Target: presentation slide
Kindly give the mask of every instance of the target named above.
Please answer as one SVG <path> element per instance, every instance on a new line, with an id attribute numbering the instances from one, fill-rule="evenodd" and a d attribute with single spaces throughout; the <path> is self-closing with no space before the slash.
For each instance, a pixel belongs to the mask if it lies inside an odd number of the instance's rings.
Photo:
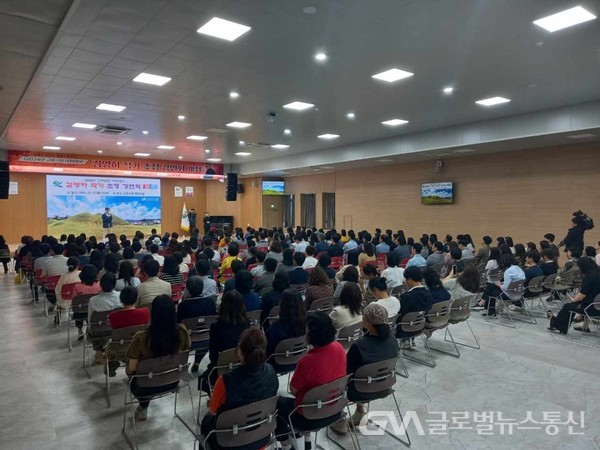
<path id="1" fill-rule="evenodd" d="M 65 176 L 47 175 L 46 181 L 47 195 L 47 205 L 48 233 L 56 237 L 62 234 L 78 234 L 83 233 L 99 237 L 105 234 L 102 227 L 102 218 L 105 208 L 109 208 L 113 218 L 112 232 L 118 235 L 124 234 L 131 239 L 137 229 L 148 235 L 152 228 L 156 228 L 159 234 L 161 230 L 161 192 L 159 179 L 123 178 L 83 176 Z"/>

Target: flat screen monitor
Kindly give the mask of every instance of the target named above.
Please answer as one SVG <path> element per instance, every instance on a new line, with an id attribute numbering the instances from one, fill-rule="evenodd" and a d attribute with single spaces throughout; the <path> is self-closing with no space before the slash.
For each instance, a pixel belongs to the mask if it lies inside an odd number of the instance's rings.
<path id="1" fill-rule="evenodd" d="M 425 183 L 421 185 L 421 203 L 426 205 L 443 204 L 452 204 L 454 199 L 453 182 L 439 182 L 437 183 Z"/>
<path id="2" fill-rule="evenodd" d="M 262 181 L 262 195 L 284 195 L 285 185 L 285 181 Z"/>

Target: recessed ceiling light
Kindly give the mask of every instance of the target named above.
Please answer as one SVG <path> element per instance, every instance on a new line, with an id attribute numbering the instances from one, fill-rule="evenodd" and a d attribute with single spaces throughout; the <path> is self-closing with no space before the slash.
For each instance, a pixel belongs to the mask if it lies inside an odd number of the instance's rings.
<path id="1" fill-rule="evenodd" d="M 286 149 L 290 147 L 290 145 L 284 144 L 275 144 L 270 146 L 272 147 L 270 148 L 279 149 Z"/>
<path id="2" fill-rule="evenodd" d="M 175 148 L 175 146 L 165 145 L 161 145 L 156 148 L 159 149 L 170 150 Z"/>
<path id="3" fill-rule="evenodd" d="M 58 136 L 54 139 L 58 140 L 69 141 L 73 141 L 77 139 L 74 137 L 62 136 Z"/>
<path id="4" fill-rule="evenodd" d="M 120 142 L 117 142 L 117 145 L 120 145 L 118 146 L 122 145 L 122 142 L 118 141 Z"/>
<path id="5" fill-rule="evenodd" d="M 207 158 L 206 161 L 211 162 L 219 162 L 223 160 L 219 158 L 218 158 Z"/>
<path id="6" fill-rule="evenodd" d="M 240 94 L 237 92 L 230 92 L 229 97 L 230 95 L 230 98 L 234 99 L 238 98 Z"/>
<path id="7" fill-rule="evenodd" d="M 303 9 L 302 11 L 306 14 L 314 14 L 317 12 L 317 8 L 313 6 L 308 6 L 304 8 Z"/>
<path id="8" fill-rule="evenodd" d="M 223 39 L 232 42 L 250 30 L 251 27 L 215 17 L 197 30 L 198 33 Z"/>
<path id="9" fill-rule="evenodd" d="M 97 153 L 102 154 L 103 152 L 103 150 L 97 150 Z"/>
<path id="10" fill-rule="evenodd" d="M 579 139 L 592 138 L 597 136 L 596 134 L 590 133 L 585 133 L 581 134 L 578 134 L 566 136 L 572 139 Z"/>
<path id="11" fill-rule="evenodd" d="M 536 20 L 533 23 L 545 29 L 550 32 L 554 32 L 566 28 L 585 22 L 595 19 L 597 17 L 579 5 L 577 6 L 558 13 Z"/>
<path id="12" fill-rule="evenodd" d="M 236 152 L 235 155 L 240 156 L 249 156 L 253 154 L 250 152 Z"/>
<path id="13" fill-rule="evenodd" d="M 372 78 L 382 80 L 388 82 L 394 82 L 406 78 L 413 76 L 414 74 L 410 72 L 395 68 L 373 75 Z"/>
<path id="14" fill-rule="evenodd" d="M 243 122 L 234 121 L 227 124 L 225 125 L 232 128 L 238 128 L 242 129 L 251 126 L 251 123 L 247 123 Z"/>
<path id="15" fill-rule="evenodd" d="M 134 156 L 147 157 L 151 155 L 150 153 L 134 153 Z"/>
<path id="16" fill-rule="evenodd" d="M 63 172 L 63 168 L 54 168 L 53 171 L 56 172 Z"/>
<path id="17" fill-rule="evenodd" d="M 147 136 L 148 132 L 147 130 L 143 130 L 142 132 L 145 136 L 146 134 Z"/>
<path id="18" fill-rule="evenodd" d="M 327 133 L 325 134 L 319 135 L 318 138 L 323 139 L 336 139 L 340 137 L 340 136 L 336 134 Z"/>
<path id="19" fill-rule="evenodd" d="M 62 148 L 58 146 L 43 146 L 42 148 L 45 150 L 59 150 Z"/>
<path id="20" fill-rule="evenodd" d="M 355 113 L 351 112 L 347 113 L 347 118 L 350 120 L 354 120 L 355 118 Z"/>
<path id="21" fill-rule="evenodd" d="M 160 86 L 162 86 L 171 80 L 171 78 L 142 72 L 131 81 L 137 82 Z"/>
<path id="22" fill-rule="evenodd" d="M 449 86 L 443 89 L 444 94 L 445 94 L 449 95 L 453 93 L 454 89 L 453 87 Z"/>
<path id="23" fill-rule="evenodd" d="M 127 108 L 124 106 L 117 105 L 104 103 L 100 103 L 96 108 L 96 109 L 101 110 L 117 112 L 121 112 Z"/>
<path id="24" fill-rule="evenodd" d="M 207 136 L 197 135 L 190 135 L 185 138 L 189 140 L 202 141 L 207 139 Z"/>
<path id="25" fill-rule="evenodd" d="M 314 104 L 299 101 L 295 101 L 282 106 L 285 107 L 283 108 L 301 111 L 306 109 L 313 108 Z"/>
<path id="26" fill-rule="evenodd" d="M 186 116 L 184 115 L 178 115 L 178 120 L 181 120 L 179 121 L 185 120 Z"/>
<path id="27" fill-rule="evenodd" d="M 489 98 L 476 101 L 475 103 L 485 106 L 493 106 L 499 104 L 510 102 L 511 100 L 506 98 L 500 97 L 491 97 L 493 98 Z"/>
<path id="28" fill-rule="evenodd" d="M 322 62 L 326 60 L 327 60 L 327 55 L 325 53 L 321 52 L 320 52 L 316 54 L 315 57 L 316 60 Z"/>
<path id="29" fill-rule="evenodd" d="M 380 122 L 384 125 L 389 126 L 397 126 L 402 125 L 408 123 L 408 121 L 406 120 L 395 118 L 396 119 L 392 119 Z"/>
<path id="30" fill-rule="evenodd" d="M 245 141 L 241 140 L 239 141 L 239 145 L 245 145 Z"/>
<path id="31" fill-rule="evenodd" d="M 292 133 L 290 129 L 285 129 L 284 132 L 285 135 L 291 135 L 291 133 Z"/>
<path id="32" fill-rule="evenodd" d="M 207 148 L 208 149 L 203 150 L 206 152 L 204 153 L 208 153 L 207 154 L 211 152 L 211 150 Z"/>
<path id="33" fill-rule="evenodd" d="M 72 127 L 79 128 L 89 129 L 93 129 L 97 127 L 96 126 L 95 124 L 81 123 L 77 122 L 72 125 Z"/>
<path id="34" fill-rule="evenodd" d="M 181 159 L 179 160 L 183 159 L 183 156 L 179 155 L 181 156 L 178 156 L 178 159 Z"/>

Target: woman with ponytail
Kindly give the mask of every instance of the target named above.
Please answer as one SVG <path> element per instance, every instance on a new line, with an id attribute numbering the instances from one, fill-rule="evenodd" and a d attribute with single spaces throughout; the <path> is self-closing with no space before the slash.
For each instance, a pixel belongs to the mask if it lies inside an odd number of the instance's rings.
<path id="1" fill-rule="evenodd" d="M 388 312 L 384 307 L 376 302 L 372 302 L 363 309 L 363 326 L 367 332 L 351 346 L 347 355 L 347 374 L 354 374 L 361 366 L 399 357 L 399 348 L 396 338 L 391 334 L 388 322 Z M 351 381 L 348 386 L 348 400 L 356 403 L 356 410 L 351 419 L 354 426 L 358 426 L 362 419 L 366 414 L 365 406 L 360 402 L 372 400 L 368 394 L 358 393 Z M 333 431 L 346 434 L 347 430 L 344 417 L 330 426 Z"/>
<path id="2" fill-rule="evenodd" d="M 69 308 L 71 299 L 67 300 L 62 298 L 62 289 L 63 285 L 71 284 L 81 282 L 79 277 L 80 271 L 78 270 L 79 262 L 78 258 L 72 256 L 67 259 L 67 265 L 68 271 L 62 275 L 57 283 L 55 290 L 57 300 L 57 304 L 58 308 L 63 309 Z"/>
<path id="3" fill-rule="evenodd" d="M 217 380 L 208 405 L 210 412 L 202 419 L 202 434 L 206 435 L 215 428 L 218 415 L 225 411 L 270 398 L 276 395 L 279 387 L 279 382 L 273 366 L 266 364 L 267 354 L 266 355 L 267 341 L 265 334 L 257 328 L 248 328 L 241 334 L 237 350 L 241 365 L 234 369 L 220 376 Z M 255 443 L 251 448 L 261 448 L 268 444 L 268 438 L 263 441 Z M 220 448 L 213 439 L 210 448 Z"/>

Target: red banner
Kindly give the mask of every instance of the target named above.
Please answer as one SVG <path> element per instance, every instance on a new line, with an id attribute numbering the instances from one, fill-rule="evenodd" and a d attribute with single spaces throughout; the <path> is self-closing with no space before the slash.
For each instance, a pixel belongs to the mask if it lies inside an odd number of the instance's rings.
<path id="1" fill-rule="evenodd" d="M 198 163 L 190 162 L 157 160 L 141 158 L 137 159 L 68 154 L 40 153 L 10 150 L 7 155 L 11 172 L 53 173 L 87 175 L 136 176 L 164 178 L 199 179 L 209 179 L 224 180 L 223 164 Z"/>

